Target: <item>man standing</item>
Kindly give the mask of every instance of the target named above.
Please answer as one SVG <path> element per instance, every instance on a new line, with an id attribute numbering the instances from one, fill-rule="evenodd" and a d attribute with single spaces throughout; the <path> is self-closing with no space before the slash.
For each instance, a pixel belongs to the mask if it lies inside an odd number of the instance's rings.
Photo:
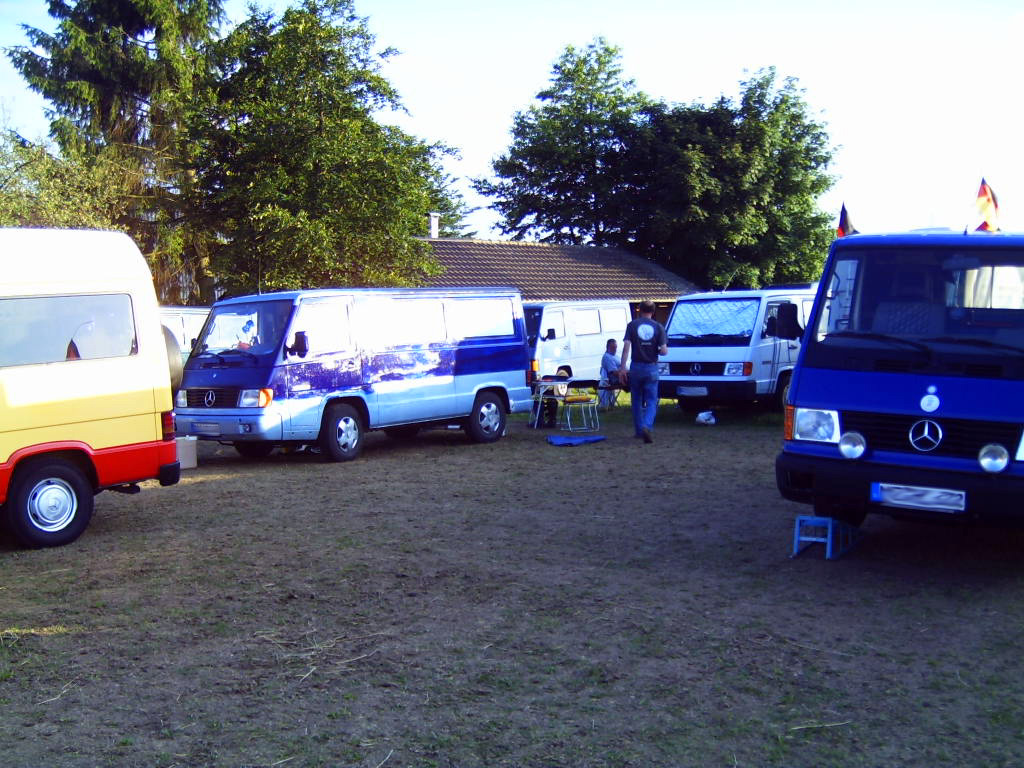
<path id="1" fill-rule="evenodd" d="M 600 392 L 600 405 L 606 408 L 610 408 L 614 405 L 617 398 L 617 390 L 613 388 L 619 384 L 619 360 L 617 356 L 617 339 L 611 338 L 606 341 L 606 350 L 602 357 L 600 369 L 600 375 L 603 386 Z"/>
<path id="2" fill-rule="evenodd" d="M 652 301 L 647 300 L 639 304 L 639 317 L 631 321 L 626 328 L 619 370 L 620 382 L 625 383 L 627 360 L 632 357 L 628 370 L 628 377 L 635 436 L 643 439 L 645 443 L 653 443 L 652 431 L 658 404 L 658 355 L 667 355 L 667 335 L 664 327 L 652 318 L 656 307 Z"/>

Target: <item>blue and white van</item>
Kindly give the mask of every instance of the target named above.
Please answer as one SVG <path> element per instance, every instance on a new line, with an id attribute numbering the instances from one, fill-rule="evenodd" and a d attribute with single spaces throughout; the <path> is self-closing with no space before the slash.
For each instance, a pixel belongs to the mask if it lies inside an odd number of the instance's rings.
<path id="1" fill-rule="evenodd" d="M 774 401 L 780 409 L 786 397 L 792 371 L 796 364 L 799 347 L 799 339 L 783 339 L 775 332 L 780 307 L 791 306 L 802 324 L 809 315 L 817 287 L 814 283 L 749 290 L 732 290 L 684 295 L 677 300 L 667 323 L 668 354 L 660 359 L 659 397 L 675 399 L 683 410 L 696 410 L 705 406 Z"/>
<path id="2" fill-rule="evenodd" d="M 776 463 L 777 486 L 785 498 L 814 505 L 816 513 L 858 525 L 868 513 L 936 519 L 1024 519 L 1024 235 L 931 233 L 893 235 L 854 235 L 837 239 L 832 246 L 793 377 L 786 413 L 784 445 Z M 785 335 L 793 322 L 780 316 L 780 333 Z"/>
<path id="3" fill-rule="evenodd" d="M 327 460 L 344 461 L 360 455 L 365 431 L 381 429 L 396 437 L 411 436 L 424 426 L 459 425 L 477 442 L 493 442 L 505 433 L 507 413 L 527 411 L 531 406 L 525 324 L 520 294 L 513 288 L 475 289 L 326 289 L 247 296 L 217 301 L 187 361 L 175 408 L 177 434 L 232 444 L 243 457 L 265 457 L 278 445 L 317 444 Z"/>

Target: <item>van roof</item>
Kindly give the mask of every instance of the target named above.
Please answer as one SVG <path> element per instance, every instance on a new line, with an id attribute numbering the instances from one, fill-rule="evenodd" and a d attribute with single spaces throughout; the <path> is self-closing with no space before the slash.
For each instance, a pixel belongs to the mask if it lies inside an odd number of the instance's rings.
<path id="1" fill-rule="evenodd" d="M 760 298 L 784 296 L 814 296 L 817 290 L 818 284 L 813 283 L 796 286 L 785 286 L 769 287 L 761 289 L 740 289 L 705 292 L 690 294 L 679 297 L 678 301 L 703 300 L 718 298 Z"/>
<path id="2" fill-rule="evenodd" d="M 863 247 L 955 247 L 978 248 L 1024 248 L 1024 234 L 997 232 L 947 231 L 923 230 L 910 232 L 877 234 L 859 234 L 846 236 L 833 241 L 832 248 Z"/>
<path id="3" fill-rule="evenodd" d="M 85 292 L 100 289 L 110 289 L 143 279 L 151 284 L 152 278 L 147 264 L 132 240 L 125 233 L 96 230 L 69 230 L 18 228 L 0 228 L 0 289 L 5 293 L 27 291 L 46 292 L 59 286 Z"/>
<path id="4" fill-rule="evenodd" d="M 283 300 L 294 302 L 299 299 L 332 296 L 416 296 L 439 297 L 462 296 L 474 297 L 485 296 L 514 296 L 519 294 L 517 289 L 510 287 L 474 287 L 470 288 L 332 288 L 286 291 L 247 295 L 228 298 L 217 301 L 215 306 L 220 305 L 258 301 Z"/>

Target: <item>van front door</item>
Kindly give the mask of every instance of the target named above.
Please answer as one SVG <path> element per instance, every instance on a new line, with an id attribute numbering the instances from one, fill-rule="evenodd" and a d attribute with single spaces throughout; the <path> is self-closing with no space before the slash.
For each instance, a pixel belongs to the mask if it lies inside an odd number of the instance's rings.
<path id="1" fill-rule="evenodd" d="M 798 342 L 780 338 L 776 335 L 779 305 L 791 302 L 781 301 L 769 302 L 766 308 L 760 348 L 755 360 L 758 395 L 765 395 L 775 392 L 776 385 L 780 371 L 792 368 L 795 363 L 799 347 Z"/>
<path id="2" fill-rule="evenodd" d="M 324 406 L 327 400 L 336 395 L 355 394 L 363 398 L 372 412 L 372 402 L 362 387 L 362 374 L 359 354 L 350 333 L 350 299 L 336 296 L 304 300 L 299 304 L 285 339 L 284 360 L 287 416 L 286 439 L 301 440 L 314 440 L 319 433 Z M 306 356 L 300 356 L 300 333 L 305 335 Z"/>

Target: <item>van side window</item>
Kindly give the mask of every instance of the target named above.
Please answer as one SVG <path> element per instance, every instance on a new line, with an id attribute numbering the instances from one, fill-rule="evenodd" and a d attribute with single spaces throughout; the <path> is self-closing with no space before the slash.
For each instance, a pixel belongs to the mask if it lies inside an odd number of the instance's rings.
<path id="1" fill-rule="evenodd" d="M 10 366 L 128 356 L 138 352 L 133 310 L 130 296 L 126 294 L 60 296 L 0 299 L 0 327 L 5 328 L 0 343 L 0 366 Z"/>
<path id="2" fill-rule="evenodd" d="M 600 316 L 601 328 L 606 331 L 613 330 L 617 331 L 624 328 L 628 325 L 628 318 L 626 310 L 621 308 L 608 308 L 600 310 Z"/>
<path id="3" fill-rule="evenodd" d="M 302 302 L 291 325 L 291 333 L 302 331 L 306 333 L 310 354 L 320 354 L 347 350 L 351 348 L 351 344 L 347 302 L 328 299 Z M 287 343 L 294 344 L 293 337 Z"/>
<path id="4" fill-rule="evenodd" d="M 542 319 L 540 332 L 543 338 L 546 335 L 549 329 L 554 329 L 555 333 L 554 338 L 559 339 L 565 337 L 565 327 L 564 316 L 561 311 L 554 311 L 552 312 L 545 312 Z"/>
<path id="5" fill-rule="evenodd" d="M 576 334 L 581 335 L 597 334 L 601 332 L 600 319 L 598 309 L 582 309 L 573 311 L 573 323 Z"/>
<path id="6" fill-rule="evenodd" d="M 514 335 L 513 318 L 514 314 L 511 300 L 503 298 L 469 298 L 446 301 L 445 310 L 450 339 L 457 340 L 470 338 Z"/>
<path id="7" fill-rule="evenodd" d="M 364 326 L 370 329 L 374 348 L 378 349 L 425 344 L 442 343 L 446 340 L 443 310 L 441 300 L 434 298 L 402 298 L 390 301 L 384 300 L 367 302 L 363 309 Z"/>

